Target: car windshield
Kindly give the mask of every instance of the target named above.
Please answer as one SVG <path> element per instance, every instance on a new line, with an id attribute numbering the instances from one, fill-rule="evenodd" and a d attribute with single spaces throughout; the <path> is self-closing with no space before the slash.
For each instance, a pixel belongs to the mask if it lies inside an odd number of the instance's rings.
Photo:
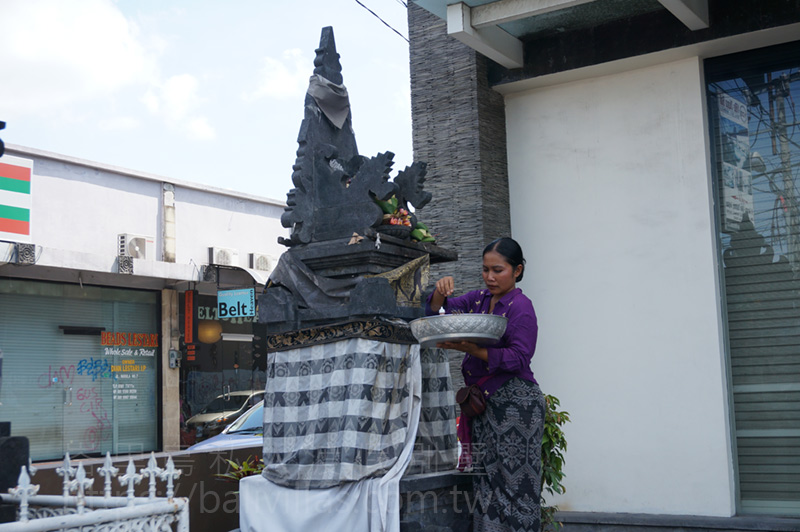
<path id="1" fill-rule="evenodd" d="M 230 395 L 227 399 L 223 396 L 219 396 L 206 406 L 199 414 L 205 414 L 237 410 L 242 407 L 249 397 L 248 395 Z"/>
<path id="2" fill-rule="evenodd" d="M 263 429 L 263 400 L 257 406 L 251 409 L 234 422 L 227 431 L 228 434 L 240 432 L 261 432 Z"/>

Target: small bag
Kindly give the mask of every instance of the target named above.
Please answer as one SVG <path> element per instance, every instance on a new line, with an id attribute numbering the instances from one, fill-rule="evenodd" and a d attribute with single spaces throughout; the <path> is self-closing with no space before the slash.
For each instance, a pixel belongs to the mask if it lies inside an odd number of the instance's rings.
<path id="1" fill-rule="evenodd" d="M 463 387 L 458 390 L 455 397 L 457 403 L 460 405 L 462 414 L 471 418 L 479 416 L 485 411 L 486 405 L 486 401 L 484 393 L 477 383 L 467 387 Z"/>

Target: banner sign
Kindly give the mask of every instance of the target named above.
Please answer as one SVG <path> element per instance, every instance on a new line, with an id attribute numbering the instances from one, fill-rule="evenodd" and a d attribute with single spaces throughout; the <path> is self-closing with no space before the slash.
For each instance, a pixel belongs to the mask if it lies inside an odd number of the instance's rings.
<path id="1" fill-rule="evenodd" d="M 724 93 L 718 94 L 719 136 L 722 158 L 721 166 L 723 198 L 722 211 L 723 231 L 728 233 L 738 231 L 740 224 L 746 216 L 752 223 L 754 219 L 754 209 L 752 185 L 752 176 L 750 168 L 749 112 L 746 104 Z"/>
<path id="2" fill-rule="evenodd" d="M 255 289 L 249 289 L 223 290 L 217 292 L 217 303 L 218 301 L 217 315 L 220 319 L 238 317 L 255 316 Z"/>

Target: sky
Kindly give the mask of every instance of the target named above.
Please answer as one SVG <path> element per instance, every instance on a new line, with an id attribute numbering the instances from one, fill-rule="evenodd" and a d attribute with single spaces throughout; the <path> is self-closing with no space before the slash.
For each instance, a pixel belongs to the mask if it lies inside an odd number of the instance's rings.
<path id="1" fill-rule="evenodd" d="M 394 175 L 412 162 L 408 42 L 401 36 L 408 37 L 405 0 L 359 0 L 392 27 L 352 0 L 0 0 L 0 120 L 8 123 L 0 135 L 4 142 L 159 175 L 165 178 L 203 184 L 283 201 L 290 188 L 304 99 L 322 27 L 332 26 L 351 106 L 352 121 L 360 154 L 368 157 L 387 150 L 395 153 Z"/>

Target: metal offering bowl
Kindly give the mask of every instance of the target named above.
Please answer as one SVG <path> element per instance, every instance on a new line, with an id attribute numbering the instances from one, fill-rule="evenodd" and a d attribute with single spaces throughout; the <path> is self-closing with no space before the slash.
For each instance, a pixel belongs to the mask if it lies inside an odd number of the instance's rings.
<path id="1" fill-rule="evenodd" d="M 507 317 L 487 314 L 466 313 L 468 314 L 447 314 L 430 316 L 417 319 L 410 322 L 411 331 L 419 342 L 422 348 L 433 347 L 439 342 L 452 342 L 467 341 L 482 345 L 497 343 L 505 331 L 507 323 Z"/>

